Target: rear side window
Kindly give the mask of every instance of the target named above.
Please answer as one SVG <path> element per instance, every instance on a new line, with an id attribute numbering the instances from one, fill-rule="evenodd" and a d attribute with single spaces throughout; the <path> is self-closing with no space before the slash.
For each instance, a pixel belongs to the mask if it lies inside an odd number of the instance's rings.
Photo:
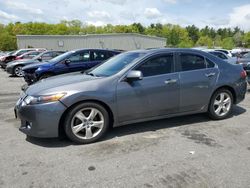
<path id="1" fill-rule="evenodd" d="M 180 63 L 182 71 L 188 71 L 192 70 L 205 69 L 206 67 L 205 59 L 201 56 L 193 54 L 186 54 L 182 53 L 181 55 L 180 53 Z"/>
<path id="2" fill-rule="evenodd" d="M 102 61 L 107 59 L 107 55 L 106 52 L 98 51 L 93 51 L 93 61 Z"/>
<path id="3" fill-rule="evenodd" d="M 206 67 L 209 68 L 213 68 L 215 65 L 212 61 L 206 58 Z"/>
<path id="4" fill-rule="evenodd" d="M 137 69 L 138 70 L 140 70 L 143 74 L 144 77 L 153 76 L 158 75 L 165 74 L 173 72 L 174 68 L 174 65 L 173 54 L 166 54 L 168 55 L 158 56 L 160 57 L 155 57 L 146 61 L 146 62 L 140 65 Z"/>

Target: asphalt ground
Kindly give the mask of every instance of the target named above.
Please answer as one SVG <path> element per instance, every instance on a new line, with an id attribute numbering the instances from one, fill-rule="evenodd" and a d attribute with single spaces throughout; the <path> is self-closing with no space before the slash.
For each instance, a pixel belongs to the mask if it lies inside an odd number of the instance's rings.
<path id="1" fill-rule="evenodd" d="M 24 83 L 23 78 L 9 77 L 5 71 L 0 70 L 0 187 L 16 187 L 20 188 L 51 187 L 142 187 L 150 188 L 155 187 L 178 187 L 203 188 L 207 187 L 246 188 L 250 186 L 250 90 L 248 90 L 245 101 L 234 107 L 232 118 L 220 121 L 212 121 L 204 114 L 193 115 L 130 125 L 112 129 L 102 141 L 93 144 L 85 145 L 76 145 L 66 139 L 44 139 L 30 138 L 18 131 L 20 122 L 14 118 L 13 108 L 19 96 L 20 88 Z"/>

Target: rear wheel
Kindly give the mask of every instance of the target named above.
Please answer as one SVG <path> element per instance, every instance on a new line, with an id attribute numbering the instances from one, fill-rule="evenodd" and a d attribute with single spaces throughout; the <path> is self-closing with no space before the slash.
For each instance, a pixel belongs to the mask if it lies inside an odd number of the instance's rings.
<path id="1" fill-rule="evenodd" d="M 209 115 L 212 119 L 219 120 L 227 118 L 231 113 L 232 112 L 233 102 L 233 98 L 232 94 L 229 90 L 225 89 L 221 89 L 217 91 L 216 91 L 212 97 L 210 102 L 209 111 L 208 110 Z"/>
<path id="2" fill-rule="evenodd" d="M 64 129 L 66 134 L 69 139 L 77 143 L 84 144 L 95 142 L 103 136 L 107 130 L 109 126 L 109 116 L 107 110 L 102 106 L 96 103 L 83 103 L 76 106 L 67 114 L 66 119 L 64 126 Z"/>
<path id="3" fill-rule="evenodd" d="M 54 75 L 50 73 L 46 73 L 42 75 L 41 75 L 38 80 L 40 80 L 48 78 Z"/>
<path id="4" fill-rule="evenodd" d="M 14 75 L 19 77 L 23 77 L 23 75 L 24 75 L 22 70 L 22 66 L 17 66 L 15 67 L 14 68 Z"/>

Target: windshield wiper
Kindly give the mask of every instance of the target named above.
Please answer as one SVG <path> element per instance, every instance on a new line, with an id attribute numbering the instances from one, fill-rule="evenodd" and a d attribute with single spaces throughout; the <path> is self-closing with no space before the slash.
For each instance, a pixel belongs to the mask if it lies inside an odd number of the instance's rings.
<path id="1" fill-rule="evenodd" d="M 96 77 L 96 75 L 90 72 L 81 72 L 84 73 L 86 75 L 88 75 Z"/>

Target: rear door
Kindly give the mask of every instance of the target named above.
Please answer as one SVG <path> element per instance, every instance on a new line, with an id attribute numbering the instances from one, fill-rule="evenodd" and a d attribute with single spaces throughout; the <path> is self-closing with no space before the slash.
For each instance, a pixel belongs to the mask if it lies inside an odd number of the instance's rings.
<path id="1" fill-rule="evenodd" d="M 178 62 L 180 73 L 180 112 L 195 111 L 203 109 L 209 102 L 211 94 L 216 83 L 219 71 L 216 65 L 208 59 L 198 54 L 192 53 L 183 53 L 178 53 Z"/>

